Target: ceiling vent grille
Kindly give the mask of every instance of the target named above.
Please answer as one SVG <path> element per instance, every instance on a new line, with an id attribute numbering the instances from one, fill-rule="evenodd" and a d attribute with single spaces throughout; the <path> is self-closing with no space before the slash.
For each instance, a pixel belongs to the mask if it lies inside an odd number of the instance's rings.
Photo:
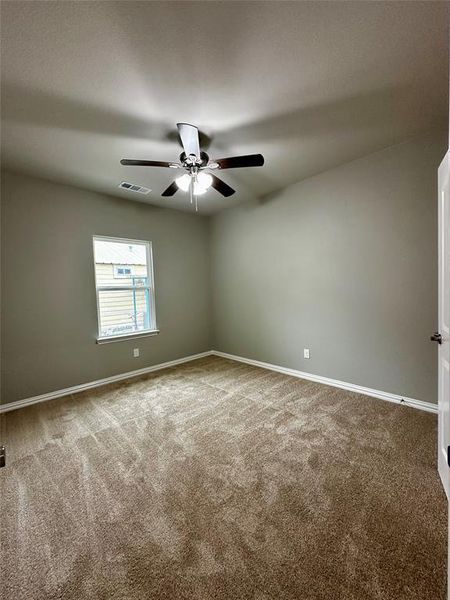
<path id="1" fill-rule="evenodd" d="M 141 186 L 127 182 L 121 182 L 118 187 L 124 189 L 128 191 L 134 192 L 142 194 L 148 194 L 151 190 L 151 189 Z"/>

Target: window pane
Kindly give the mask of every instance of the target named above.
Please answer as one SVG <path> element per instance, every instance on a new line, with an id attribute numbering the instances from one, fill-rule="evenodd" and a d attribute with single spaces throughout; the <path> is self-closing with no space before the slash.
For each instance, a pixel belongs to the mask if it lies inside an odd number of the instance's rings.
<path id="1" fill-rule="evenodd" d="M 130 290 L 111 290 L 105 291 L 99 290 L 98 295 L 100 330 L 100 336 L 103 337 L 121 335 L 145 330 L 150 328 L 150 324 L 152 320 L 150 313 L 149 290 L 145 289 L 134 289 Z"/>
<path id="2" fill-rule="evenodd" d="M 97 287 L 108 286 L 112 287 L 116 286 L 118 287 L 126 285 L 151 285 L 149 278 L 149 271 L 147 263 L 147 244 L 135 242 L 125 242 L 94 239 L 94 245 L 95 265 L 96 281 Z"/>

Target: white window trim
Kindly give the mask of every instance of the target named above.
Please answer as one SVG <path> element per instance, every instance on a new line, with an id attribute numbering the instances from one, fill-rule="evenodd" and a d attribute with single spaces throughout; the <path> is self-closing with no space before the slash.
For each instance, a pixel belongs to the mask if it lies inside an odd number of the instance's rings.
<path id="1" fill-rule="evenodd" d="M 148 337 L 157 335 L 161 332 L 157 329 L 152 330 L 142 330 L 138 332 L 126 334 L 119 334 L 114 336 L 96 337 L 96 344 L 102 344 L 114 342 L 119 341 L 125 341 L 130 340 L 135 338 Z"/>
<path id="2" fill-rule="evenodd" d="M 152 242 L 147 240 L 137 240 L 133 239 L 107 236 L 93 235 L 92 241 L 95 284 L 95 288 L 97 305 L 97 336 L 96 341 L 98 344 L 119 341 L 124 341 L 138 337 L 145 337 L 159 334 L 156 322 L 155 297 L 154 275 Z M 120 243 L 139 244 L 144 244 L 146 248 L 147 268 L 148 278 L 151 284 L 144 286 L 121 285 L 113 286 L 97 286 L 97 277 L 95 265 L 95 240 Z M 99 292 L 111 290 L 132 290 L 137 289 L 148 290 L 149 294 L 149 306 L 150 314 L 153 315 L 153 320 L 150 324 L 150 328 L 134 332 L 109 336 L 101 336 L 100 331 L 101 326 L 100 317 Z"/>

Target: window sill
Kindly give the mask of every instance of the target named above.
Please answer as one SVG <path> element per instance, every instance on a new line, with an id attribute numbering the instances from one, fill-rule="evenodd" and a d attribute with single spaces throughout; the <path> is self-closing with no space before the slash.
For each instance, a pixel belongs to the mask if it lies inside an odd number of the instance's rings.
<path id="1" fill-rule="evenodd" d="M 157 329 L 153 330 L 147 330 L 130 334 L 121 335 L 104 337 L 98 337 L 96 341 L 97 344 L 102 344 L 115 342 L 122 341 L 132 340 L 132 339 L 151 336 L 158 335 L 160 331 Z"/>

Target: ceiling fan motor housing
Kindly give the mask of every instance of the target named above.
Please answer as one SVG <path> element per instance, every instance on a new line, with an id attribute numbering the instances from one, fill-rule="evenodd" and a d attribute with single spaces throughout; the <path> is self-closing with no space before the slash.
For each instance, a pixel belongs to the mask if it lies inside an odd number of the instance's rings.
<path id="1" fill-rule="evenodd" d="M 200 155 L 200 159 L 196 158 L 192 155 L 188 157 L 184 151 L 180 155 L 180 161 L 183 166 L 188 170 L 193 166 L 206 167 L 209 161 L 209 157 L 207 153 L 201 150 Z"/>

